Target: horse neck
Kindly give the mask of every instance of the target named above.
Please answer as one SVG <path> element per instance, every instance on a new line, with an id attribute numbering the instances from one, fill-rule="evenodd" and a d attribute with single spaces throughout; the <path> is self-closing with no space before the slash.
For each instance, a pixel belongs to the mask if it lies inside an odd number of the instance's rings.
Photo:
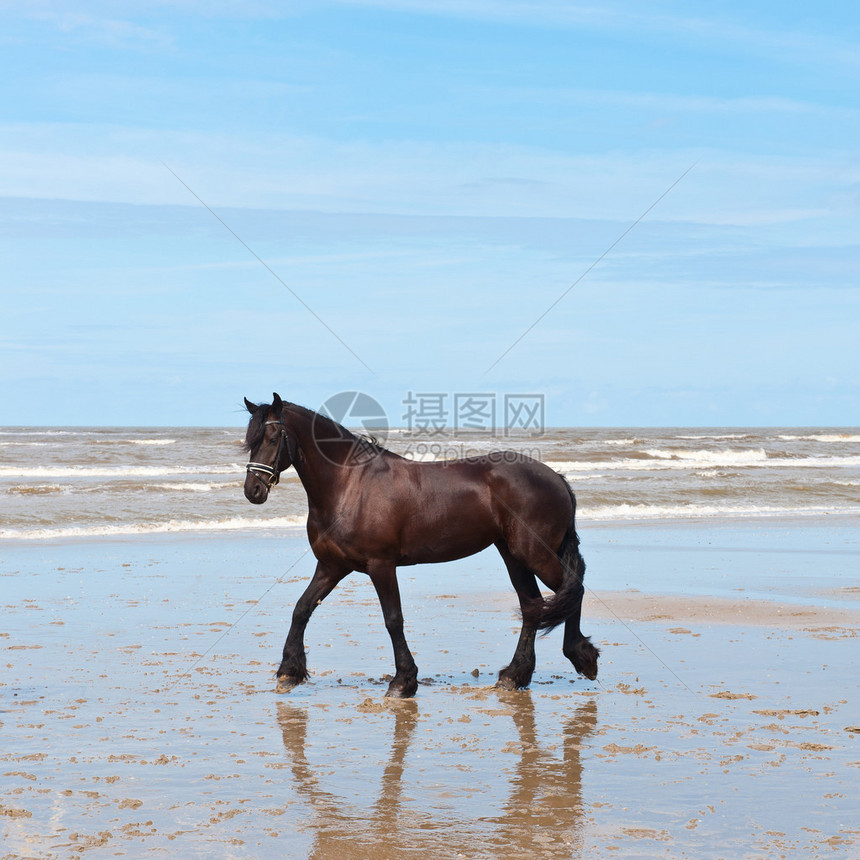
<path id="1" fill-rule="evenodd" d="M 342 476 L 343 468 L 323 451 L 325 444 L 315 440 L 313 431 L 314 413 L 293 404 L 285 404 L 283 416 L 287 431 L 293 438 L 300 453 L 295 459 L 293 464 L 311 503 L 318 507 L 324 507 L 340 483 Z"/>

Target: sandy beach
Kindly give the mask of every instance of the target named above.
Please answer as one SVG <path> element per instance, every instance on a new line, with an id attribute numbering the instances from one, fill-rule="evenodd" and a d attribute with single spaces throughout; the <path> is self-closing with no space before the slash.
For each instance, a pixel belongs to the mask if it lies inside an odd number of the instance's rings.
<path id="1" fill-rule="evenodd" d="M 165 536 L 6 544 L 0 566 L 2 681 L 0 692 L 2 858 L 157 856 L 252 858 L 549 857 L 860 857 L 860 819 L 855 791 L 860 768 L 860 686 L 856 660 L 860 613 L 860 530 L 846 521 L 582 526 L 588 570 L 583 628 L 602 649 L 599 680 L 578 679 L 562 654 L 560 630 L 539 641 L 537 671 L 529 691 L 495 692 L 495 674 L 512 655 L 518 628 L 513 592 L 493 551 L 450 565 L 402 569 L 400 577 L 408 637 L 423 679 L 415 701 L 383 700 L 392 657 L 374 592 L 359 573 L 346 580 L 317 612 L 307 634 L 312 681 L 286 696 L 275 695 L 273 677 L 292 607 L 314 567 L 303 534 Z"/>

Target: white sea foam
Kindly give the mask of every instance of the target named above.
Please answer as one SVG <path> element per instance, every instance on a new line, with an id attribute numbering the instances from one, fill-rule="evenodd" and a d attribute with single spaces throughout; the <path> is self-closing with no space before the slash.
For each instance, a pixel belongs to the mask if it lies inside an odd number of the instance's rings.
<path id="1" fill-rule="evenodd" d="M 0 436 L 18 436 L 24 434 L 35 436 L 78 437 L 86 436 L 90 437 L 95 436 L 104 436 L 105 430 L 82 430 L 60 429 L 34 428 L 21 428 L 23 429 L 0 430 Z"/>
<path id="2" fill-rule="evenodd" d="M 768 457 L 764 451 L 738 451 L 730 452 L 697 451 L 680 453 L 662 452 L 665 456 L 657 456 L 657 452 L 649 452 L 654 459 L 625 459 L 601 461 L 546 461 L 547 466 L 564 473 L 582 471 L 620 471 L 700 470 L 721 467 L 748 468 L 839 468 L 860 466 L 860 456 L 791 458 L 787 457 Z"/>
<path id="3" fill-rule="evenodd" d="M 778 435 L 776 438 L 783 441 L 813 441 L 842 443 L 849 442 L 860 443 L 860 435 L 852 434 L 836 434 L 831 433 L 827 434 L 788 435 Z"/>
<path id="4" fill-rule="evenodd" d="M 849 507 L 813 506 L 800 509 L 769 506 L 727 506 L 692 504 L 688 505 L 642 505 L 621 504 L 594 507 L 590 509 L 583 507 L 576 512 L 578 520 L 605 521 L 653 520 L 675 519 L 679 520 L 709 518 L 738 518 L 761 517 L 766 518 L 781 517 L 858 516 L 860 512 L 860 506 Z"/>
<path id="5" fill-rule="evenodd" d="M 147 486 L 147 489 L 185 492 L 204 493 L 228 488 L 239 487 L 242 485 L 242 478 L 240 477 L 233 481 L 207 482 L 192 481 L 156 483 Z"/>
<path id="6" fill-rule="evenodd" d="M 297 530 L 305 526 L 306 516 L 294 516 L 292 517 L 278 517 L 265 519 L 237 517 L 218 520 L 174 520 L 152 523 L 124 524 L 27 529 L 0 529 L 0 540 L 22 540 L 81 539 L 97 537 L 115 537 L 160 534 L 206 532 L 218 532 L 273 529 Z"/>
<path id="7" fill-rule="evenodd" d="M 749 439 L 750 437 L 758 435 L 748 432 L 742 433 L 733 433 L 711 434 L 705 433 L 689 435 L 679 434 L 673 438 L 684 440 L 688 440 L 692 441 L 703 440 L 716 440 L 716 441 Z"/>
<path id="8" fill-rule="evenodd" d="M 404 455 L 406 459 L 415 462 L 441 462 L 447 458 L 439 457 L 432 453 L 425 451 L 420 452 L 414 451 L 409 451 Z"/>
<path id="9" fill-rule="evenodd" d="M 103 466 L 0 466 L 0 478 L 36 478 L 40 479 L 63 478 L 103 478 L 122 479 L 132 477 L 162 478 L 177 475 L 211 475 L 240 473 L 244 472 L 244 467 L 237 464 L 220 464 L 216 465 L 167 466 L 129 466 L 125 465 Z"/>
<path id="10" fill-rule="evenodd" d="M 724 465 L 753 465 L 766 462 L 768 458 L 765 449 L 741 450 L 717 450 L 699 449 L 695 450 L 673 449 L 646 449 L 644 453 L 658 460 L 675 460 L 689 462 Z"/>
<path id="11" fill-rule="evenodd" d="M 93 437 L 100 436 L 99 444 L 103 446 L 122 445 L 157 446 L 167 446 L 176 444 L 178 440 L 171 438 L 119 438 L 105 437 L 101 434 L 93 433 L 76 433 L 70 434 L 58 432 L 45 432 L 34 435 L 44 438 L 5 440 L 0 440 L 0 447 L 57 447 L 56 438 L 66 436 L 85 436 Z M 1 435 L 21 435 L 7 433 Z"/>

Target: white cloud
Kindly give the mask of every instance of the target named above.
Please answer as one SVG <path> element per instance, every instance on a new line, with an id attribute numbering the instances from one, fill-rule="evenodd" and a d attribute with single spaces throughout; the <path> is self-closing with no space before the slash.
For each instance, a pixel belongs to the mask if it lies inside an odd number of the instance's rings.
<path id="1" fill-rule="evenodd" d="M 166 47 L 172 42 L 168 29 L 177 16 L 256 20 L 283 19 L 340 7 L 423 15 L 444 18 L 500 22 L 531 27 L 591 29 L 684 38 L 688 43 L 722 46 L 766 56 L 781 63 L 825 65 L 860 70 L 860 47 L 846 38 L 833 16 L 806 17 L 802 30 L 771 26 L 755 19 L 755 9 L 746 10 L 744 18 L 715 13 L 706 5 L 709 14 L 694 14 L 686 4 L 644 4 L 635 0 L 606 0 L 600 3 L 572 2 L 568 0 L 291 0 L 290 4 L 273 0 L 89 0 L 86 13 L 81 13 L 81 4 L 72 0 L 36 0 L 23 4 L 9 0 L 0 0 L 0 9 L 7 15 L 42 21 L 83 38 L 108 44 Z M 159 21 L 157 28 L 136 21 Z"/>
<path id="2" fill-rule="evenodd" d="M 849 120 L 860 123 L 860 111 L 853 107 L 835 106 L 789 98 L 760 96 L 752 97 L 723 97 L 700 95 L 684 95 L 667 92 L 644 92 L 592 89 L 553 88 L 511 88 L 504 89 L 503 96 L 506 100 L 551 105 L 556 109 L 572 105 L 579 106 L 644 110 L 678 113 L 694 113 L 715 115 L 760 116 L 764 114 L 813 115 L 820 120 Z M 477 95 L 492 96 L 493 90 L 475 90 Z"/>
<path id="3" fill-rule="evenodd" d="M 128 18 L 119 18 L 115 16 L 116 9 L 112 10 L 114 14 L 82 13 L 79 7 L 63 8 L 69 4 L 34 3 L 23 8 L 18 4 L 2 4 L 4 11 L 47 26 L 66 36 L 71 40 L 114 48 L 127 48 L 160 51 L 170 48 L 173 44 L 173 39 L 168 29 L 163 25 L 155 26 L 140 24 Z"/>
<path id="4" fill-rule="evenodd" d="M 696 160 L 698 166 L 648 215 L 650 220 L 684 220 L 718 224 L 777 224 L 828 215 L 857 219 L 857 208 L 845 190 L 860 184 L 860 171 L 846 154 L 843 165 L 832 154 L 819 158 L 774 158 L 708 151 L 623 151 L 580 156 L 538 148 L 500 144 L 405 142 L 344 142 L 273 135 L 252 140 L 221 135 L 126 129 L 89 125 L 0 126 L 0 196 L 160 204 L 198 205 L 161 163 L 166 162 L 208 205 L 346 212 L 588 218 L 630 222 L 644 211 Z"/>
<path id="5" fill-rule="evenodd" d="M 803 31 L 759 26 L 715 14 L 708 17 L 660 11 L 666 4 L 644 4 L 639 2 L 607 2 L 596 4 L 574 3 L 568 0 L 429 0 L 328 0 L 333 5 L 373 8 L 438 16 L 521 23 L 531 26 L 572 27 L 590 27 L 608 30 L 681 36 L 696 42 L 723 44 L 774 57 L 783 62 L 825 64 L 831 68 L 836 64 L 860 69 L 860 51 L 856 45 L 835 34 L 820 35 L 812 31 L 809 19 Z M 822 16 L 821 25 L 827 27 L 828 19 Z"/>

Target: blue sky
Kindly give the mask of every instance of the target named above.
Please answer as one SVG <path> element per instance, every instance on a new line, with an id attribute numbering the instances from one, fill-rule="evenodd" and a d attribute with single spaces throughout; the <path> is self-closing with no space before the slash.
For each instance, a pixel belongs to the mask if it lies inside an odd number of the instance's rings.
<path id="1" fill-rule="evenodd" d="M 378 398 L 396 426 L 409 393 L 543 393 L 549 425 L 857 425 L 860 421 L 860 8 L 853 3 L 556 2 L 552 0 L 344 0 L 340 2 L 0 2 L 0 290 L 0 425 L 239 425 L 242 399 L 267 400 L 272 392 L 315 408 L 338 390 L 362 390 Z M 645 212 L 645 216 L 582 279 L 578 280 Z"/>

